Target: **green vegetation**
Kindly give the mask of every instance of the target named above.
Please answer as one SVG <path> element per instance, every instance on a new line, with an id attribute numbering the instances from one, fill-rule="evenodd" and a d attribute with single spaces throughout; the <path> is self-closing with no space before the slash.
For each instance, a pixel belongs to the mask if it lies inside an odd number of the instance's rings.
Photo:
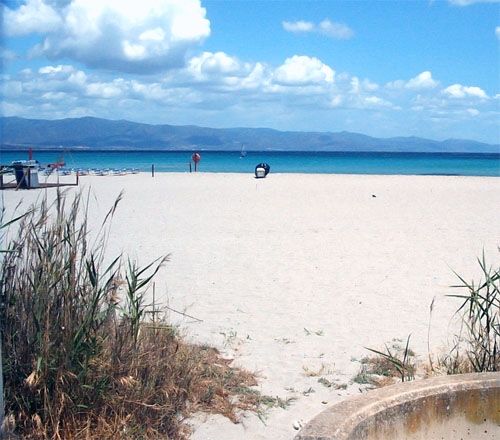
<path id="1" fill-rule="evenodd" d="M 394 376 L 396 372 L 400 377 L 402 382 L 413 380 L 416 368 L 414 359 L 415 355 L 413 351 L 409 348 L 410 334 L 407 339 L 405 348 L 403 349 L 399 344 L 395 343 L 393 344 L 392 349 L 386 344 L 385 346 L 386 352 L 382 352 L 374 349 L 366 348 L 380 357 L 371 360 L 372 369 L 371 373 L 386 376 Z"/>
<path id="2" fill-rule="evenodd" d="M 379 351 L 374 349 L 366 348 L 376 355 L 374 356 L 364 357 L 361 361 L 361 368 L 357 375 L 353 378 L 353 381 L 360 384 L 368 384 L 376 386 L 382 386 L 393 382 L 392 378 L 399 377 L 402 382 L 413 380 L 416 370 L 416 362 L 415 353 L 409 348 L 410 334 L 407 339 L 404 347 L 401 345 L 402 341 L 398 339 L 394 339 L 390 345 L 385 344 L 385 352 Z"/>
<path id="3" fill-rule="evenodd" d="M 167 260 L 165 256 L 143 267 L 120 256 L 110 259 L 105 254 L 110 225 L 121 197 L 117 199 L 97 231 L 89 231 L 89 203 L 78 194 L 71 202 L 65 193 L 57 192 L 56 200 L 52 204 L 45 199 L 19 219 L 17 231 L 5 245 L 0 266 L 0 326 L 3 348 L 6 425 L 14 436 L 35 439 L 55 438 L 76 439 L 185 438 L 189 431 L 182 421 L 195 411 L 220 413 L 237 422 L 237 409 L 258 411 L 260 403 L 268 405 L 258 393 L 242 392 L 257 384 L 254 374 L 230 366 L 231 361 L 222 358 L 214 348 L 186 343 L 154 304 L 148 304 L 147 290 L 155 275 Z"/>
<path id="4" fill-rule="evenodd" d="M 440 367 L 445 369 L 448 374 L 452 374 L 464 372 L 491 372 L 500 371 L 500 268 L 493 269 L 487 265 L 484 253 L 481 258 L 477 258 L 483 278 L 477 284 L 473 281 L 467 283 L 464 278 L 457 274 L 461 284 L 452 287 L 466 290 L 464 294 L 449 295 L 449 296 L 461 299 L 462 303 L 457 312 L 460 316 L 462 323 L 461 333 L 455 336 L 455 343 L 449 354 L 439 360 Z"/>

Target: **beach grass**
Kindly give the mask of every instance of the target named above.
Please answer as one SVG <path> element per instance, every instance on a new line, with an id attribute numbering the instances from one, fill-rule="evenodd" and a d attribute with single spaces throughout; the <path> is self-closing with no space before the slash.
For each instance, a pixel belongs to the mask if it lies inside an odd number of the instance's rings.
<path id="1" fill-rule="evenodd" d="M 60 191 L 52 204 L 45 198 L 18 219 L 17 230 L 5 245 L 0 270 L 0 305 L 5 391 L 4 434 L 36 439 L 171 438 L 186 438 L 190 430 L 184 422 L 189 415 L 197 411 L 222 414 L 236 423 L 238 410 L 257 410 L 263 401 L 260 394 L 244 392 L 257 384 L 255 374 L 231 367 L 231 360 L 223 359 L 215 348 L 188 343 L 154 306 L 147 302 L 147 291 L 154 277 L 169 258 L 162 257 L 142 267 L 120 255 L 110 259 L 106 254 L 112 219 L 121 199 L 121 194 L 105 216 L 98 231 L 89 230 L 89 198 L 80 193 L 70 199 L 66 193 Z"/>
<path id="2" fill-rule="evenodd" d="M 491 372 L 500 371 L 500 268 L 495 269 L 488 265 L 483 251 L 483 256 L 477 259 L 481 272 L 481 279 L 477 282 L 469 282 L 463 277 L 455 273 L 461 283 L 451 287 L 461 289 L 462 293 L 448 296 L 460 299 L 462 303 L 457 311 L 462 324 L 460 333 L 455 336 L 453 346 L 447 355 L 439 359 L 440 367 L 446 370 L 448 374 L 471 372 Z"/>

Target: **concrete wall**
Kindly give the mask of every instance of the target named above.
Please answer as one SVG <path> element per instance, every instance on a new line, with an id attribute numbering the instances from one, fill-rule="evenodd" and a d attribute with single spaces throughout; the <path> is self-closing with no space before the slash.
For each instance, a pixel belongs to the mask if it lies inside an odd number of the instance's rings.
<path id="1" fill-rule="evenodd" d="M 479 440 L 489 440 L 500 439 L 500 373 L 483 373 L 446 376 L 394 385 L 367 392 L 363 395 L 348 399 L 333 406 L 322 412 L 304 427 L 294 439 L 299 440 L 425 440 L 458 440 L 462 439 Z"/>

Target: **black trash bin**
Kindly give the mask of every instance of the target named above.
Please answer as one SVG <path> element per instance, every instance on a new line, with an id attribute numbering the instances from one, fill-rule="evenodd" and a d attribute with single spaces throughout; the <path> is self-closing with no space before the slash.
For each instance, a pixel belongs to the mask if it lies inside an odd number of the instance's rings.
<path id="1" fill-rule="evenodd" d="M 270 171 L 270 166 L 266 163 L 259 163 L 255 168 L 255 177 L 258 178 L 265 178 Z"/>

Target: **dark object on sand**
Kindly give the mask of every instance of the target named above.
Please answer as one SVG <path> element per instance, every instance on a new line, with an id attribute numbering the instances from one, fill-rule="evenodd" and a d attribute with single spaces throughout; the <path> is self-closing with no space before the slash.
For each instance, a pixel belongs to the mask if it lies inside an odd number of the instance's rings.
<path id="1" fill-rule="evenodd" d="M 258 178 L 265 178 L 270 171 L 270 166 L 266 163 L 259 163 L 255 168 L 255 177 Z"/>

